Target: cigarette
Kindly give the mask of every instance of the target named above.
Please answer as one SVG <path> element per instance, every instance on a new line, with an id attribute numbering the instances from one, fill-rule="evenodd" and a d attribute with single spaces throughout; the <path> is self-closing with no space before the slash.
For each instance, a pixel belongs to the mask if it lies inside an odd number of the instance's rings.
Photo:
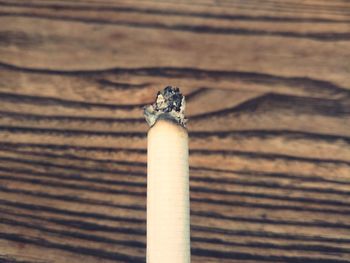
<path id="1" fill-rule="evenodd" d="M 188 135 L 185 125 L 186 120 L 184 116 L 185 103 L 184 96 L 180 93 L 178 88 L 174 87 L 168 86 L 162 92 L 158 92 L 157 98 L 154 104 L 145 107 L 144 114 L 149 125 L 151 126 L 148 132 L 147 175 L 147 263 L 160 263 L 164 262 L 171 263 L 190 263 L 190 217 L 189 184 L 188 143 Z"/>

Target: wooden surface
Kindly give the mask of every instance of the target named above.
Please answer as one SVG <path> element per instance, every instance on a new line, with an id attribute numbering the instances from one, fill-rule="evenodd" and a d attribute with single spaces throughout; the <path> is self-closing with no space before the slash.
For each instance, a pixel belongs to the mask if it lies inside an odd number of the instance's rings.
<path id="1" fill-rule="evenodd" d="M 111 1 L 0 0 L 0 262 L 145 262 L 146 125 L 140 108 L 154 99 L 156 91 L 167 85 L 178 85 L 187 96 L 190 138 L 192 262 L 350 262 L 350 2 L 345 0 L 266 1 L 210 0 L 176 1 Z"/>

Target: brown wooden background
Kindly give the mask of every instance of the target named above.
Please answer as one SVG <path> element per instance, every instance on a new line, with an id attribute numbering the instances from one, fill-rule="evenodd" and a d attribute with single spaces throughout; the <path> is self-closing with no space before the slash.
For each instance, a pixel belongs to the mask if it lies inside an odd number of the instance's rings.
<path id="1" fill-rule="evenodd" d="M 141 107 L 153 101 L 156 91 L 167 85 L 178 85 L 187 96 L 190 135 L 192 262 L 350 262 L 350 0 L 265 1 L 250 0 L 136 1 L 89 0 L 83 1 L 27 0 L 0 0 L 0 262 L 145 262 L 146 123 L 143 118 Z"/>

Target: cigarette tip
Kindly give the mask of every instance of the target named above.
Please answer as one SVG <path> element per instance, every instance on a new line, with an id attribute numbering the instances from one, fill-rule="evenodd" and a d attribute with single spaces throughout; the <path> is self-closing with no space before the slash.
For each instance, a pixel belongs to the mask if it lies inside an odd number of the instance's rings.
<path id="1" fill-rule="evenodd" d="M 175 121 L 184 127 L 187 121 L 184 116 L 185 106 L 185 98 L 180 92 L 179 88 L 174 86 L 167 86 L 161 91 L 157 93 L 156 101 L 152 104 L 144 107 L 144 115 L 147 122 L 150 126 L 153 126 L 159 118 L 169 119 Z"/>

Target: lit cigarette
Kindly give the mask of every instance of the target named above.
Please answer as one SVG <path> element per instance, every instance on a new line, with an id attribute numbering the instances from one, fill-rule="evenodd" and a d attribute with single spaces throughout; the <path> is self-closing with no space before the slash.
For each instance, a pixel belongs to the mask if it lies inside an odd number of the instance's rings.
<path id="1" fill-rule="evenodd" d="M 158 93 L 157 98 L 155 103 L 145 108 L 145 116 L 147 121 L 151 127 L 148 132 L 147 175 L 147 263 L 186 263 L 190 262 L 190 227 L 189 204 L 189 175 L 188 152 L 188 133 L 184 126 L 185 122 L 184 114 L 185 104 L 184 96 L 180 93 L 178 88 L 168 86 L 163 91 Z"/>

